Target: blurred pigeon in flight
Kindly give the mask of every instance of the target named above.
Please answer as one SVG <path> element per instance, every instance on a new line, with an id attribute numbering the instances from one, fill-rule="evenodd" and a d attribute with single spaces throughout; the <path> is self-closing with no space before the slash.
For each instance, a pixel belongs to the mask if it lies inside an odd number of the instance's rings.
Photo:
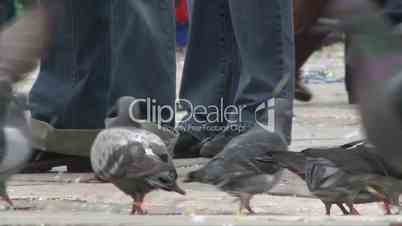
<path id="1" fill-rule="evenodd" d="M 250 200 L 255 194 L 259 194 L 267 192 L 279 181 L 281 173 L 281 168 L 277 163 L 269 164 L 264 164 L 256 160 L 256 159 L 265 155 L 267 151 L 287 151 L 287 143 L 281 136 L 276 133 L 269 132 L 258 126 L 247 133 L 240 135 L 235 139 L 231 141 L 227 144 L 222 152 L 217 155 L 204 166 L 200 169 L 189 173 L 185 182 L 196 182 L 210 184 L 215 186 L 221 190 L 226 192 L 239 198 L 240 202 L 239 212 L 242 213 L 245 209 L 250 213 L 255 213 L 250 205 Z"/>
<path id="2" fill-rule="evenodd" d="M 29 159 L 31 155 L 31 151 L 30 140 L 31 140 L 30 131 L 25 114 L 24 109 L 12 94 L 12 88 L 10 83 L 4 80 L 0 81 L 0 155 L 0 197 L 11 206 L 13 206 L 11 200 L 8 196 L 6 188 L 6 180 L 15 173 L 22 169 L 24 165 Z"/>
<path id="3" fill-rule="evenodd" d="M 362 120 L 368 138 L 376 147 L 377 154 L 382 157 L 389 166 L 392 173 L 402 175 L 402 152 L 399 150 L 402 145 L 402 128 L 401 124 L 402 120 L 402 63 L 402 40 L 400 35 L 400 31 L 394 30 L 392 24 L 385 16 L 384 11 L 379 8 L 375 1 L 361 0 L 352 1 L 344 0 L 332 0 L 328 8 L 332 16 L 341 20 L 336 27 L 347 33 L 351 40 L 349 52 L 349 57 L 354 62 L 353 69 L 353 77 L 356 82 L 356 87 Z"/>
<path id="4" fill-rule="evenodd" d="M 355 33 L 352 37 L 352 51 L 353 62 L 357 62 L 354 68 L 354 75 L 358 81 L 358 85 L 357 89 L 360 102 L 360 110 L 364 127 L 365 127 L 368 139 L 376 146 L 376 153 L 381 156 L 390 168 L 391 173 L 402 175 L 402 152 L 400 148 L 402 144 L 402 41 L 401 37 L 394 32 L 389 24 L 382 15 L 379 9 L 372 7 L 372 9 L 359 14 L 349 20 L 345 27 Z"/>
<path id="5" fill-rule="evenodd" d="M 91 151 L 91 161 L 93 169 L 96 175 L 102 179 L 112 183 L 125 193 L 133 198 L 132 214 L 146 214 L 142 207 L 145 195 L 151 191 L 159 189 L 176 192 L 184 195 L 185 191 L 180 188 L 176 181 L 178 176 L 172 160 L 171 153 L 169 153 L 165 144 L 157 135 L 141 128 L 141 125 L 131 120 L 130 115 L 129 107 L 134 99 L 130 97 L 123 97 L 118 100 L 117 106 L 118 114 L 113 118 L 107 120 L 107 128 L 99 133 L 94 142 Z M 131 109 L 135 112 L 137 110 Z"/>
<path id="6" fill-rule="evenodd" d="M 19 18 L 12 24 L 3 28 L 0 34 L 0 198 L 7 202 L 11 206 L 13 205 L 7 193 L 6 186 L 6 180 L 13 174 L 21 170 L 31 155 L 31 139 L 30 130 L 24 110 L 25 109 L 19 98 L 14 96 L 12 87 L 13 83 L 23 79 L 26 74 L 34 69 L 37 65 L 46 48 L 48 41 L 50 27 L 49 20 L 49 15 L 46 8 L 40 7 L 27 12 L 27 14 Z"/>

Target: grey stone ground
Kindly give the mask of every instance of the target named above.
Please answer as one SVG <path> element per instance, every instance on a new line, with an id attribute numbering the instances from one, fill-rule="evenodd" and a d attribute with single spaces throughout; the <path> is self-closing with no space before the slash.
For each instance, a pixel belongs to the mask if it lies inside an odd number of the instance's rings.
<path id="1" fill-rule="evenodd" d="M 233 202 L 234 198 L 207 185 L 195 184 L 183 184 L 189 195 L 181 196 L 176 194 L 163 192 L 155 192 L 147 196 L 145 205 L 151 216 L 141 217 L 128 215 L 131 200 L 125 195 L 110 184 L 98 183 L 91 183 L 92 174 L 68 174 L 57 172 L 52 174 L 30 175 L 17 175 L 9 182 L 9 194 L 15 201 L 20 210 L 16 211 L 0 211 L 0 225 L 17 225 L 21 224 L 42 225 L 153 225 L 217 225 L 221 226 L 240 225 L 388 225 L 392 222 L 402 222 L 402 216 L 384 217 L 379 204 L 357 205 L 362 217 L 343 217 L 335 207 L 333 217 L 325 217 L 322 203 L 311 197 L 303 182 L 289 172 L 285 173 L 280 183 L 268 194 L 256 196 L 252 202 L 258 216 L 244 216 L 236 215 L 237 203 Z M 354 106 L 348 105 L 343 83 L 316 85 L 311 86 L 316 95 L 313 102 L 305 104 L 296 102 L 292 150 L 297 151 L 307 147 L 317 146 L 336 145 L 355 140 L 361 137 L 360 128 L 360 121 Z M 197 168 L 197 163 L 201 164 L 206 161 L 202 159 L 190 160 L 176 160 L 181 180 L 188 171 Z M 316 56 L 316 61 L 311 62 L 308 67 L 321 67 L 327 65 L 339 64 L 339 59 L 335 63 L 326 61 L 327 57 Z M 336 74 L 342 74 L 340 67 Z M 339 51 L 335 51 L 335 55 L 339 56 Z M 23 88 L 30 85 L 22 84 Z"/>

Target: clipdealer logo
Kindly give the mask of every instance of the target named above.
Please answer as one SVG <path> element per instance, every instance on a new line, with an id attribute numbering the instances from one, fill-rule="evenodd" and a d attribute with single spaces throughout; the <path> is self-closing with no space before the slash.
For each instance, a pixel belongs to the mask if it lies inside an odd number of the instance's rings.
<path id="1" fill-rule="evenodd" d="M 129 115 L 130 119 L 138 123 L 155 122 L 160 127 L 164 124 L 172 122 L 173 120 L 177 123 L 185 123 L 191 120 L 193 124 L 202 125 L 207 125 L 230 124 L 236 125 L 236 123 L 241 122 L 243 112 L 246 106 L 225 105 L 224 100 L 221 98 L 218 105 L 211 105 L 207 106 L 201 105 L 196 105 L 185 99 L 179 99 L 174 106 L 168 105 L 159 105 L 156 100 L 151 98 L 140 98 L 134 100 L 129 107 Z M 257 124 L 268 131 L 274 132 L 275 128 L 275 99 L 273 98 L 259 105 L 254 112 Z M 186 114 L 182 117 L 177 117 L 178 110 L 176 106 L 181 106 L 186 110 Z M 146 109 L 146 112 L 141 112 L 141 109 Z M 197 115 L 203 115 L 203 117 L 197 117 Z M 211 126 L 216 130 L 215 126 Z M 267 114 L 265 116 L 261 114 Z"/>
<path id="2" fill-rule="evenodd" d="M 265 102 L 264 102 L 257 107 L 254 113 L 255 113 L 256 124 L 257 124 L 264 129 L 270 132 L 275 132 L 275 126 L 276 128 L 275 121 L 276 121 L 275 116 L 276 118 L 275 109 L 276 102 L 275 98 L 272 98 Z M 261 114 L 266 114 L 265 116 Z"/>

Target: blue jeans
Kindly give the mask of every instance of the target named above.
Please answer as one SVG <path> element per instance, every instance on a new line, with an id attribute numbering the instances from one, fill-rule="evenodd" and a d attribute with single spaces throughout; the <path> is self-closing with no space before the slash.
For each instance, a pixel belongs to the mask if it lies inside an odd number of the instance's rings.
<path id="1" fill-rule="evenodd" d="M 121 96 L 127 95 L 141 98 L 152 97 L 160 105 L 174 106 L 175 96 L 175 25 L 173 0 L 64 0 L 64 12 L 60 16 L 52 45 L 48 56 L 44 59 L 40 74 L 31 92 L 32 114 L 34 118 L 48 122 L 57 128 L 103 128 L 105 116 L 113 103 Z M 294 47 L 292 24 L 292 0 L 194 0 L 190 42 L 186 59 L 180 97 L 190 100 L 193 105 L 218 105 L 222 99 L 225 105 L 244 105 L 251 109 L 273 97 L 285 99 L 291 103 L 293 99 Z"/>
<path id="2" fill-rule="evenodd" d="M 188 10 L 188 11 L 190 15 L 191 16 L 193 4 L 193 0 L 187 0 Z"/>
<path id="3" fill-rule="evenodd" d="M 292 111 L 292 107 L 294 92 L 294 45 L 292 9 L 292 0 L 194 0 L 192 10 L 191 33 L 187 56 L 185 62 L 180 97 L 190 101 L 193 105 L 210 106 L 219 106 L 222 100 L 225 105 L 246 106 L 249 112 L 250 118 L 244 120 L 253 121 L 252 114 L 260 104 L 274 97 L 282 99 L 290 103 L 287 110 Z M 201 126 L 195 120 L 188 120 L 184 126 L 188 128 Z M 205 112 L 191 112 L 199 119 L 206 116 Z M 203 137 L 209 131 L 200 131 L 204 133 L 195 135 Z M 290 129 L 286 129 L 286 136 L 290 138 Z M 289 119 L 286 126 L 291 128 L 291 119 Z M 192 111 L 188 105 L 184 105 L 187 111 Z M 225 120 L 217 125 L 226 125 Z"/>
<path id="4" fill-rule="evenodd" d="M 156 100 L 159 105 L 165 105 L 174 106 L 175 96 L 176 69 L 175 62 L 175 33 L 174 0 L 63 0 L 63 12 L 58 19 L 53 42 L 47 57 L 43 61 L 39 76 L 30 94 L 30 99 L 32 114 L 34 118 L 48 122 L 57 128 L 103 128 L 106 113 L 119 97 L 127 95 L 139 98 L 145 98 L 149 97 Z"/>

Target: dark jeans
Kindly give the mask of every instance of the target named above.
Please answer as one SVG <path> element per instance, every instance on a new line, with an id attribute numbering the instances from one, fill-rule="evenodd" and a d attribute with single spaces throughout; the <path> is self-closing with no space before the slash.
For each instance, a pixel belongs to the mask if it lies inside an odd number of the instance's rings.
<path id="1" fill-rule="evenodd" d="M 103 128 L 106 114 L 110 107 L 119 97 L 127 95 L 139 98 L 154 98 L 159 105 L 174 106 L 175 96 L 175 33 L 174 0 L 60 0 L 63 4 L 63 12 L 58 19 L 53 41 L 48 56 L 43 60 L 40 74 L 31 92 L 30 101 L 34 118 L 48 122 L 57 128 Z"/>
<path id="2" fill-rule="evenodd" d="M 291 112 L 294 93 L 294 42 L 292 20 L 292 0 L 194 0 L 192 9 L 191 34 L 184 70 L 180 98 L 188 100 L 194 105 L 211 106 L 219 106 L 222 100 L 225 106 L 231 105 L 244 106 L 249 109 L 250 115 L 262 103 L 274 97 L 284 99 L 290 102 L 288 108 Z M 196 120 L 189 120 L 184 123 L 190 130 L 200 126 Z M 205 117 L 204 112 L 194 112 L 198 119 Z M 187 103 L 182 106 L 188 111 L 193 111 Z M 222 121 L 217 124 L 225 125 L 226 121 Z M 248 120 L 255 120 L 250 116 Z M 209 131 L 200 131 L 206 133 Z"/>
<path id="3" fill-rule="evenodd" d="M 386 13 L 389 18 L 390 18 L 391 22 L 397 24 L 402 23 L 402 2 L 399 0 L 387 0 L 385 6 Z"/>
<path id="4" fill-rule="evenodd" d="M 106 112 L 119 96 L 129 95 L 139 98 L 154 97 L 159 104 L 173 106 L 175 97 L 175 33 L 173 0 L 64 0 L 64 15 L 60 15 L 52 48 L 43 63 L 39 77 L 31 92 L 32 113 L 34 118 L 49 122 L 57 128 L 103 128 Z M 294 48 L 292 25 L 291 0 L 195 0 L 193 7 L 192 30 L 181 90 L 181 97 L 189 100 L 194 105 L 218 105 L 222 99 L 225 105 L 243 105 L 253 109 L 260 104 L 274 97 L 285 99 L 292 103 L 293 98 Z"/>

